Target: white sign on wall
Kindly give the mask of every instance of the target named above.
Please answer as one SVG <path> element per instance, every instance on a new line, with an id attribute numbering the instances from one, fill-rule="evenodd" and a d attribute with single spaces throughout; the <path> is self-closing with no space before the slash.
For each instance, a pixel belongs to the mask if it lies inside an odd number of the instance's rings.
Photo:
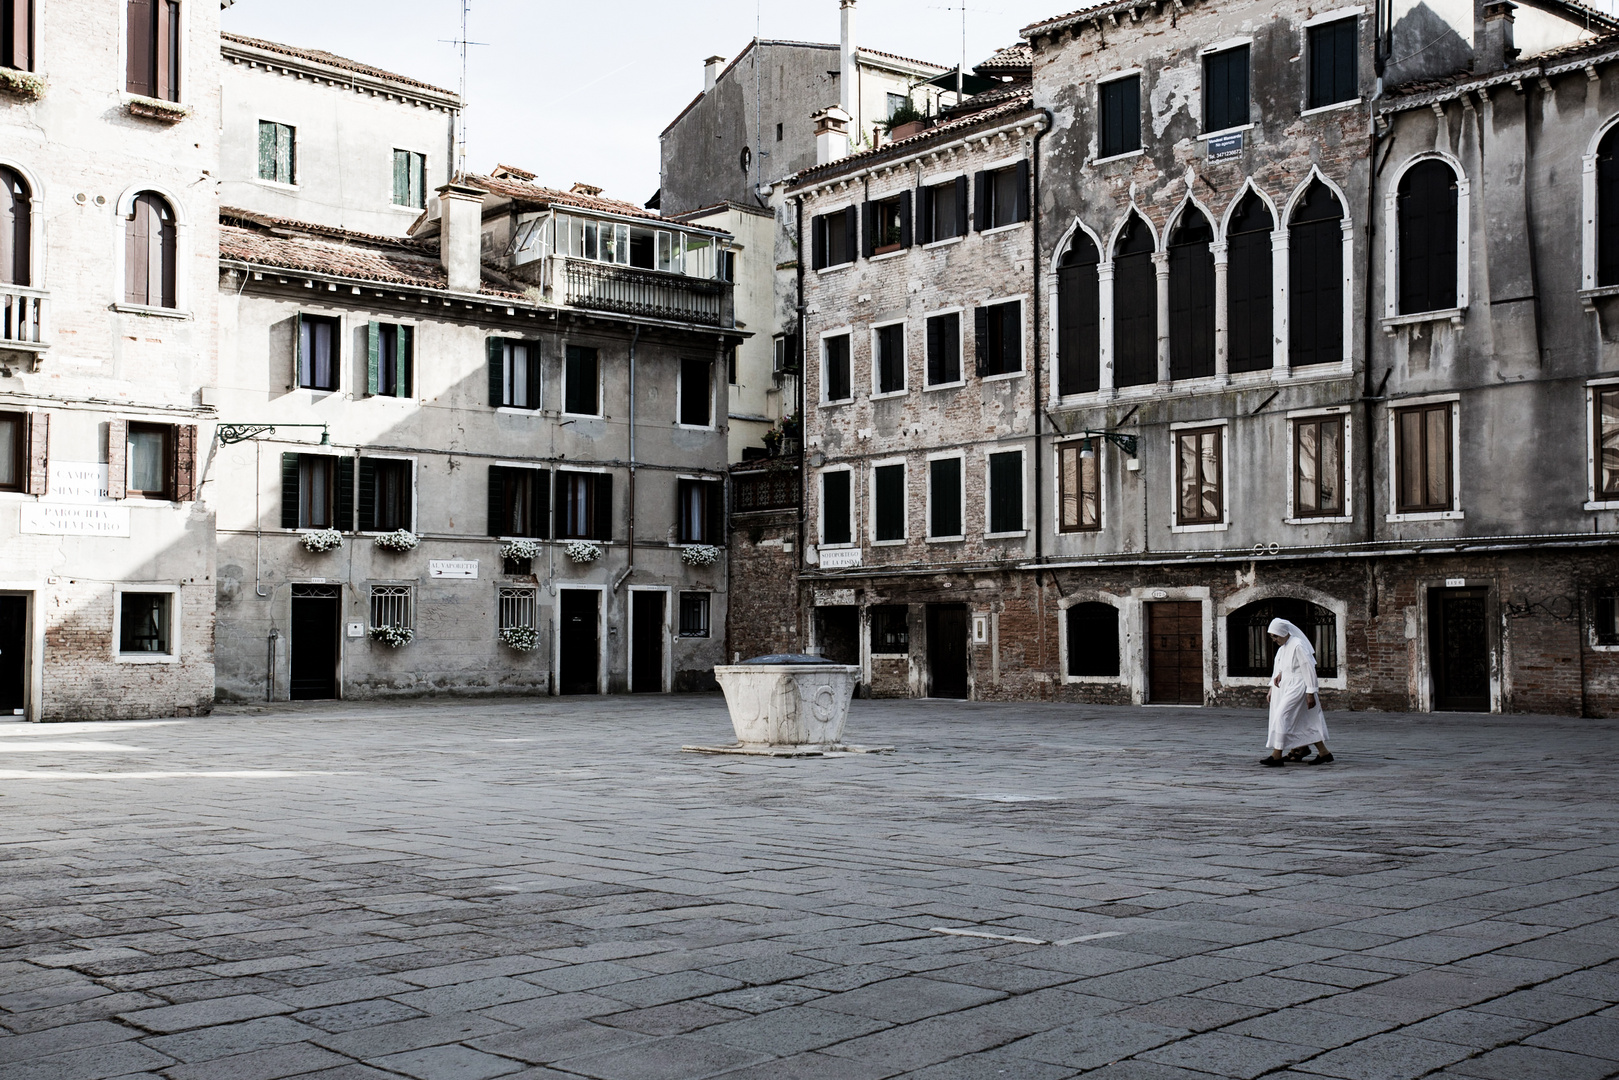
<path id="1" fill-rule="evenodd" d="M 55 504 L 54 503 L 24 503 L 21 507 L 20 531 L 24 533 L 55 535 L 96 535 L 114 537 L 130 537 L 130 512 L 128 507 L 116 505 Z"/>
<path id="2" fill-rule="evenodd" d="M 434 578 L 478 579 L 478 560 L 429 560 L 429 577 Z"/>
<path id="3" fill-rule="evenodd" d="M 109 467 L 106 463 L 59 461 L 53 459 L 48 463 L 47 494 L 50 499 L 57 502 L 86 503 L 112 502 L 108 495 L 109 477 Z"/>
<path id="4" fill-rule="evenodd" d="M 862 565 L 862 548 L 843 548 L 827 549 L 823 548 L 820 553 L 820 564 L 823 569 L 832 569 L 858 567 Z"/>

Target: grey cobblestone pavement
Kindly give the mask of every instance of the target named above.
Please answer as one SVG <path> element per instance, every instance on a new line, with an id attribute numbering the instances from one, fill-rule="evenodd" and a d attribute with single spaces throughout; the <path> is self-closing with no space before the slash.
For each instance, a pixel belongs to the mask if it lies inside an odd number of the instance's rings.
<path id="1" fill-rule="evenodd" d="M 233 709 L 207 719 L 150 724 L 0 725 L 0 1075 L 9 1080 L 361 1078 L 591 1080 L 984 1080 L 1254 1078 L 1594 1080 L 1619 1074 L 1619 850 L 1614 722 L 1538 718 L 1335 715 L 1333 766 L 1258 769 L 1265 720 L 1255 712 L 857 701 L 849 736 L 896 753 L 793 761 L 681 755 L 680 744 L 729 741 L 722 700 L 705 697 Z"/>

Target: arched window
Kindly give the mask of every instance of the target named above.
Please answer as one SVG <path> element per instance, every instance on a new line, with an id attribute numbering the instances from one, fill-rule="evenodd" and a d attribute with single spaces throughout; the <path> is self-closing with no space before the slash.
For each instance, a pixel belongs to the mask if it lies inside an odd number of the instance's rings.
<path id="1" fill-rule="evenodd" d="M 1100 361 L 1099 252 L 1094 242 L 1082 231 L 1076 231 L 1074 238 L 1059 262 L 1058 281 L 1058 393 L 1062 395 L 1096 391 L 1100 385 Z"/>
<path id="2" fill-rule="evenodd" d="M 1138 214 L 1133 213 L 1114 246 L 1114 362 L 1115 386 L 1122 387 L 1157 382 L 1157 292 L 1156 273 L 1152 262 L 1153 240 L 1149 227 Z"/>
<path id="3" fill-rule="evenodd" d="M 1343 325 L 1343 257 L 1342 208 L 1333 193 L 1319 180 L 1313 181 L 1294 210 L 1289 227 L 1289 363 L 1292 367 L 1341 362 L 1344 356 Z"/>
<path id="4" fill-rule="evenodd" d="M 1397 195 L 1398 278 L 1399 314 L 1412 314 L 1450 309 L 1457 307 L 1458 195 L 1457 175 L 1447 163 L 1430 158 L 1410 167 L 1400 180 Z"/>
<path id="5" fill-rule="evenodd" d="M 0 283 L 27 287 L 31 283 L 31 202 L 30 191 L 26 183 L 14 170 L 0 167 Z"/>
<path id="6" fill-rule="evenodd" d="M 1273 364 L 1273 288 L 1271 232 L 1275 226 L 1269 208 L 1256 192 L 1250 190 L 1235 209 L 1228 230 L 1228 261 L 1227 284 L 1228 308 L 1228 360 L 1230 372 L 1244 372 L 1270 369 Z"/>
<path id="7" fill-rule="evenodd" d="M 1316 654 L 1317 673 L 1320 678 L 1333 678 L 1338 674 L 1336 614 L 1330 610 L 1302 599 L 1272 598 L 1248 604 L 1227 616 L 1227 674 L 1239 677 L 1270 677 L 1276 649 L 1267 632 L 1271 619 L 1282 618 L 1297 626 L 1310 638 Z"/>
<path id="8" fill-rule="evenodd" d="M 1597 149 L 1597 286 L 1619 285 L 1619 125 L 1615 125 L 1602 139 Z"/>
<path id="9" fill-rule="evenodd" d="M 1214 263 L 1211 248 L 1213 231 L 1206 217 L 1194 208 L 1188 207 L 1169 238 L 1169 267 L 1170 373 L 1172 380 L 1212 376 L 1215 369 L 1214 317 L 1215 313 Z"/>
<path id="10" fill-rule="evenodd" d="M 125 243 L 125 302 L 135 305 L 176 308 L 177 233 L 174 212 L 164 197 L 151 192 L 144 192 L 134 198 L 131 213 L 126 220 Z"/>
<path id="11" fill-rule="evenodd" d="M 1066 610 L 1067 674 L 1071 676 L 1118 676 L 1120 672 L 1120 657 L 1118 623 L 1118 609 L 1108 603 L 1087 602 L 1074 605 Z"/>

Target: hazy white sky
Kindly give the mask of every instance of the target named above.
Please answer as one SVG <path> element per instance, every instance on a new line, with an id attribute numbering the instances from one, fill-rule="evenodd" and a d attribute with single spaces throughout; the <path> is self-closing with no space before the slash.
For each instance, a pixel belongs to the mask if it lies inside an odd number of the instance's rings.
<path id="1" fill-rule="evenodd" d="M 542 183 L 565 187 L 577 181 L 601 185 L 608 195 L 642 203 L 658 185 L 658 134 L 702 87 L 702 60 L 709 55 L 735 56 L 755 34 L 756 13 L 761 37 L 833 43 L 839 40 L 838 0 L 756 3 L 751 0 L 628 0 L 556 3 L 531 0 L 472 0 L 468 37 L 479 44 L 468 51 L 468 166 L 479 172 L 502 162 L 535 171 Z M 326 50 L 451 89 L 458 87 L 460 0 L 239 0 L 220 16 L 225 30 Z M 1020 27 L 1084 5 L 1084 0 L 859 0 L 856 39 L 864 46 L 951 66 L 962 54 L 962 6 L 965 2 L 968 67 L 1015 40 Z"/>

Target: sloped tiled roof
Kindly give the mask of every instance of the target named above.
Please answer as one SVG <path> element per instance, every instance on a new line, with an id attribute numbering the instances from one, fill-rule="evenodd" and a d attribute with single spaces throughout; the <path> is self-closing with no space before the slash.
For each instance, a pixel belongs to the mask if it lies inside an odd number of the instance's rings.
<path id="1" fill-rule="evenodd" d="M 1026 74 L 1032 69 L 1032 48 L 1028 43 L 1020 42 L 998 50 L 987 59 L 974 66 L 974 72 L 981 75 L 993 77 L 997 76 Z"/>
<path id="2" fill-rule="evenodd" d="M 1498 71 L 1486 72 L 1463 69 L 1444 77 L 1410 82 L 1390 88 L 1380 106 L 1385 112 L 1426 105 L 1429 101 L 1450 97 L 1469 87 L 1511 82 L 1527 77 L 1551 72 L 1555 69 L 1611 53 L 1619 57 L 1619 32 L 1571 43 L 1521 58 Z"/>
<path id="3" fill-rule="evenodd" d="M 317 63 L 371 77 L 397 83 L 456 99 L 457 93 L 424 82 L 321 50 L 302 48 L 262 39 L 221 31 L 220 38 L 223 43 L 245 46 Z"/>
<path id="4" fill-rule="evenodd" d="M 602 196 L 552 189 L 531 182 L 518 179 L 516 175 L 498 177 L 471 174 L 456 178 L 457 182 L 483 189 L 497 196 L 540 207 L 558 205 L 640 218 L 659 219 L 659 215 L 635 204 Z"/>

